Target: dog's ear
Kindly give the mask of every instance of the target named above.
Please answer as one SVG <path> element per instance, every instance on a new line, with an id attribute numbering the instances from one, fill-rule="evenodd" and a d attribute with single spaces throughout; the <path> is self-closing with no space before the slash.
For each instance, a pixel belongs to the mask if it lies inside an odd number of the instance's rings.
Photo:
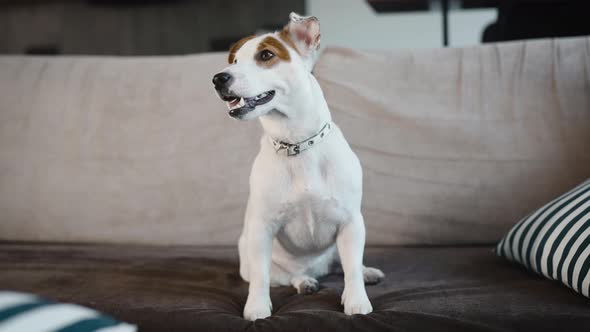
<path id="1" fill-rule="evenodd" d="M 291 12 L 289 16 L 290 20 L 281 33 L 281 37 L 293 46 L 306 62 L 309 63 L 309 70 L 311 70 L 320 45 L 320 24 L 318 19 L 313 16 L 301 16 L 293 12 Z"/>

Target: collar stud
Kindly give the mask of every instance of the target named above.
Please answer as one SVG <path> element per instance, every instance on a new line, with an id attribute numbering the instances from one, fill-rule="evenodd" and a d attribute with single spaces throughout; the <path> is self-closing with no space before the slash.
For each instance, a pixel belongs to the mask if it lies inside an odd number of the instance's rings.
<path id="1" fill-rule="evenodd" d="M 280 141 L 270 138 L 272 144 L 277 154 L 285 154 L 288 156 L 295 156 L 308 149 L 315 145 L 319 144 L 330 132 L 332 128 L 331 123 L 327 122 L 319 132 L 303 141 L 296 143 L 291 143 Z"/>

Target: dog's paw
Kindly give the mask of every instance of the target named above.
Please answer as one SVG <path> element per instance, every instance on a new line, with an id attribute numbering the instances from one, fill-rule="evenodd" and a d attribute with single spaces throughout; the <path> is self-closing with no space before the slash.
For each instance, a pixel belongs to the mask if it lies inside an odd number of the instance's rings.
<path id="1" fill-rule="evenodd" d="M 342 295 L 342 303 L 344 306 L 344 312 L 346 315 L 363 314 L 367 314 L 372 312 L 372 306 L 364 289 L 352 292 L 348 291 L 347 291 L 346 287 Z"/>
<path id="2" fill-rule="evenodd" d="M 258 299 L 254 299 L 249 295 L 246 304 L 244 308 L 244 318 L 251 321 L 255 321 L 257 319 L 263 319 L 271 316 L 272 305 L 270 299 L 262 300 Z"/>
<path id="3" fill-rule="evenodd" d="M 305 277 L 294 278 L 293 282 L 292 283 L 297 290 L 298 294 L 311 294 L 316 293 L 319 289 L 319 282 L 315 279 L 310 277 L 304 276 Z"/>
<path id="4" fill-rule="evenodd" d="M 384 280 L 385 276 L 385 274 L 380 270 L 376 268 L 368 267 L 363 267 L 363 275 L 364 283 L 368 285 L 372 285 L 377 284 Z"/>

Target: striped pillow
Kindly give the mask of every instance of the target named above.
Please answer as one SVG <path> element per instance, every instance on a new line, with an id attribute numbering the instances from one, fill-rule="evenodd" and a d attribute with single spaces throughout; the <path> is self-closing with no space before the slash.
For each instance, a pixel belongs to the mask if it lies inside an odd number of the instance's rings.
<path id="1" fill-rule="evenodd" d="M 136 331 L 136 327 L 128 324 L 118 322 L 91 309 L 77 305 L 57 303 L 52 302 L 41 299 L 33 295 L 14 292 L 4 292 L 0 291 L 0 332 L 88 332 L 92 331 L 99 332 L 132 332 Z"/>
<path id="2" fill-rule="evenodd" d="M 496 253 L 500 256 L 519 263 L 532 270 L 550 279 L 557 280 L 587 297 L 589 296 L 590 272 L 590 178 L 570 191 L 555 199 L 527 216 L 514 226 L 496 247 Z"/>

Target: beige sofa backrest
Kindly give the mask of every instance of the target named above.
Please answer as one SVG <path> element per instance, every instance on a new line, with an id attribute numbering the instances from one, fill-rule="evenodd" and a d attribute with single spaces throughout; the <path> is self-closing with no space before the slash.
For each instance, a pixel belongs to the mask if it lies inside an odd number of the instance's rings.
<path id="1" fill-rule="evenodd" d="M 590 38 L 544 40 L 455 49 L 418 51 L 363 52 L 346 49 L 326 49 L 314 70 L 323 88 L 334 117 L 363 163 L 365 184 L 363 204 L 369 244 L 454 244 L 494 242 L 526 212 L 590 176 Z M 227 118 L 225 106 L 216 99 L 209 79 L 226 64 L 224 53 L 193 56 L 140 58 L 82 57 L 0 57 L 0 239 L 90 242 L 120 242 L 169 244 L 234 245 L 240 232 L 248 189 L 248 174 L 259 144 L 260 128 L 256 122 L 238 122 Z"/>

